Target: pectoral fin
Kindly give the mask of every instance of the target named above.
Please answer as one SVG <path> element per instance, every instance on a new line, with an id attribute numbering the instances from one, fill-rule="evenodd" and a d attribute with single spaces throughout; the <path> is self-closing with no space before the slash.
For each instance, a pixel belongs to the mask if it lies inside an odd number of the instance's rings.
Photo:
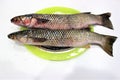
<path id="1" fill-rule="evenodd" d="M 45 38 L 34 38 L 34 40 L 33 38 L 34 42 L 44 42 L 48 40 Z"/>
<path id="2" fill-rule="evenodd" d="M 43 24 L 48 22 L 49 20 L 48 19 L 38 18 L 37 17 L 37 21 L 39 24 Z"/>

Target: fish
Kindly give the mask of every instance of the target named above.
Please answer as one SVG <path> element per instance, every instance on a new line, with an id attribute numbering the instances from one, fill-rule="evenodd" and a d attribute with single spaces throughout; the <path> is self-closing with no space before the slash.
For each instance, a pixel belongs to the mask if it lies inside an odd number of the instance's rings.
<path id="1" fill-rule="evenodd" d="M 62 47 L 50 46 L 46 46 L 34 45 L 34 46 L 44 50 L 55 52 L 67 51 L 73 49 L 73 47 Z M 82 48 L 86 48 L 86 49 L 91 47 L 89 46 L 91 45 L 85 45 L 87 46 L 83 46 Z"/>
<path id="2" fill-rule="evenodd" d="M 65 30 L 65 29 L 58 30 L 42 29 L 29 29 L 27 30 L 26 30 L 14 32 L 8 35 L 8 39 L 9 38 L 13 40 L 17 41 L 23 44 L 43 46 L 64 47 L 71 47 L 76 48 L 76 47 L 80 48 L 78 47 L 83 47 L 87 45 L 96 45 L 100 46 L 103 50 L 111 56 L 113 56 L 113 52 L 112 48 L 113 44 L 115 41 L 117 37 L 113 36 L 105 35 L 93 32 L 91 32 L 87 30 L 81 29 L 83 30 L 79 29 L 69 29 Z"/>
<path id="3" fill-rule="evenodd" d="M 32 13 L 34 14 L 28 14 L 16 16 L 11 19 L 11 22 L 19 26 L 22 26 L 28 28 L 40 28 L 55 29 L 81 29 L 88 28 L 92 25 L 98 25 L 106 27 L 110 29 L 113 29 L 113 26 L 109 18 L 111 15 L 111 13 L 107 12 L 109 13 L 100 14 L 98 15 L 92 14 L 89 12 L 84 12 L 84 13 L 68 14 L 38 14 Z"/>
<path id="4" fill-rule="evenodd" d="M 38 45 L 36 46 L 35 44 L 34 46 L 47 51 L 58 52 L 67 51 L 73 49 L 72 47 L 62 47 L 50 46 L 42 46 Z"/>

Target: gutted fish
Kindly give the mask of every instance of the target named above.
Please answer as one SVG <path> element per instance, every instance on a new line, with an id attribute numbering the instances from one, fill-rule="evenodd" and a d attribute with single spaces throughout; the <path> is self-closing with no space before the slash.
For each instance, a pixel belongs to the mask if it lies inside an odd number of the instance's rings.
<path id="1" fill-rule="evenodd" d="M 111 15 L 111 13 L 106 13 L 98 15 L 92 14 L 89 12 L 85 12 L 87 13 L 70 14 L 29 14 L 18 16 L 15 17 L 11 19 L 11 22 L 17 25 L 29 28 L 41 28 L 56 29 L 80 29 L 87 28 L 91 25 L 100 25 L 108 28 L 113 29 L 112 23 L 111 22 L 109 18 Z"/>
<path id="2" fill-rule="evenodd" d="M 113 56 L 112 52 L 112 48 L 113 44 L 116 39 L 116 37 L 112 36 L 104 35 L 88 31 L 88 30 L 73 29 L 63 30 L 57 30 L 41 29 L 30 29 L 28 30 L 20 31 L 12 33 L 8 35 L 9 38 L 20 42 L 24 44 L 34 45 L 47 46 L 65 47 L 83 47 L 90 44 L 93 45 L 91 44 L 96 45 L 98 45 L 111 56 Z"/>

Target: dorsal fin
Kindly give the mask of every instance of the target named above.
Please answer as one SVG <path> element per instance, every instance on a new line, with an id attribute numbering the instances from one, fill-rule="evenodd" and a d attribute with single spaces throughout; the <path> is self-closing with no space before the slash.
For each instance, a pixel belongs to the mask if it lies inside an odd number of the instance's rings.
<path id="1" fill-rule="evenodd" d="M 91 12 L 83 12 L 79 13 L 77 13 L 74 15 L 78 14 L 76 15 L 83 14 L 91 14 Z"/>

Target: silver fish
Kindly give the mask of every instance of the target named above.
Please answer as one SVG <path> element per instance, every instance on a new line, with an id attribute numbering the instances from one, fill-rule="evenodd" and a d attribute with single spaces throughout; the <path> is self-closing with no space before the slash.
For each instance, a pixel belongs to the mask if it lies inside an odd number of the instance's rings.
<path id="1" fill-rule="evenodd" d="M 113 26 L 109 18 L 111 15 L 111 13 L 106 13 L 98 15 L 92 14 L 89 13 L 91 12 L 84 12 L 86 13 L 70 14 L 29 14 L 17 16 L 11 19 L 11 22 L 17 25 L 29 28 L 40 28 L 55 29 L 81 29 L 90 27 L 92 25 L 101 25 L 108 28 L 113 29 Z"/>
<path id="2" fill-rule="evenodd" d="M 57 30 L 41 29 L 30 29 L 28 30 L 20 31 L 12 33 L 8 35 L 9 38 L 14 40 L 17 41 L 18 41 L 24 44 L 34 45 L 47 46 L 65 47 L 83 47 L 90 44 L 93 45 L 93 44 L 96 45 L 100 46 L 101 48 L 111 56 L 113 56 L 112 49 L 113 44 L 116 39 L 116 37 L 112 36 L 99 34 L 94 32 L 92 32 L 85 30 L 76 30 L 78 29 L 71 30 L 73 29 L 65 30 Z"/>

